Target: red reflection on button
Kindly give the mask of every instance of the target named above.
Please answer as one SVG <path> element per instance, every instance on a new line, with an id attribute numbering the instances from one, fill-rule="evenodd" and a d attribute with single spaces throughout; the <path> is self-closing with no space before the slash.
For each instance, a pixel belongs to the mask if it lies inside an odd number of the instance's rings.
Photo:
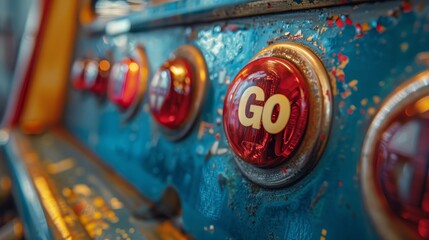
<path id="1" fill-rule="evenodd" d="M 403 221 L 404 225 L 409 227 L 419 234 L 425 239 L 429 239 L 429 128 L 429 95 L 407 106 L 389 122 L 387 127 L 382 130 L 376 146 L 376 150 L 374 156 L 374 168 L 376 179 L 376 185 L 379 191 L 381 191 L 391 210 Z"/>
<path id="2" fill-rule="evenodd" d="M 99 62 L 95 60 L 78 60 L 73 64 L 72 69 L 72 84 L 75 89 L 80 90 L 91 90 L 97 94 L 103 94 L 106 90 L 107 79 L 109 74 L 110 68 L 110 63 L 104 59 Z"/>
<path id="3" fill-rule="evenodd" d="M 163 64 L 153 78 L 151 82 L 149 91 L 150 105 L 152 114 L 158 123 L 168 128 L 173 129 L 180 127 L 188 115 L 190 110 L 192 95 L 192 89 L 193 77 L 191 65 L 184 59 L 177 58 L 168 61 Z"/>
<path id="4" fill-rule="evenodd" d="M 110 75 L 108 85 L 108 89 L 107 93 L 110 100 L 115 103 L 122 108 L 126 109 L 133 103 L 137 96 L 139 88 L 140 68 L 137 62 L 130 58 L 124 58 L 121 62 L 117 63 L 113 66 L 112 71 Z"/>
<path id="5" fill-rule="evenodd" d="M 308 99 L 308 90 L 306 80 L 298 68 L 288 60 L 272 57 L 265 57 L 253 61 L 246 65 L 237 75 L 229 88 L 225 99 L 223 115 L 225 133 L 233 150 L 242 160 L 259 167 L 273 167 L 287 160 L 299 146 L 307 126 L 309 106 Z"/>
<path id="6" fill-rule="evenodd" d="M 75 89 L 80 90 L 82 90 L 86 88 L 84 77 L 85 72 L 84 71 L 85 66 L 85 62 L 81 60 L 76 60 L 73 64 L 71 74 L 72 85 Z"/>
<path id="7" fill-rule="evenodd" d="M 88 78 L 92 79 L 93 75 L 92 74 L 96 75 L 96 76 L 95 80 L 91 82 L 90 88 L 89 86 L 90 90 L 97 94 L 104 94 L 106 91 L 107 85 L 107 81 L 109 76 L 110 70 L 110 63 L 108 60 L 104 59 L 96 63 L 96 66 L 93 66 L 91 72 L 89 70 L 85 70 L 88 72 L 89 78 L 85 77 L 85 81 L 88 82 Z"/>

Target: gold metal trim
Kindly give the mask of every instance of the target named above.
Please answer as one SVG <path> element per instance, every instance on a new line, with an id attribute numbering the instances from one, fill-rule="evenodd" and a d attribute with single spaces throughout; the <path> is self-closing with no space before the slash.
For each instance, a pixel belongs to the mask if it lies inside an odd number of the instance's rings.
<path id="1" fill-rule="evenodd" d="M 190 110 L 183 122 L 183 124 L 176 129 L 170 129 L 163 127 L 158 124 L 155 125 L 159 127 L 160 131 L 171 141 L 176 141 L 184 137 L 189 131 L 192 127 L 199 113 L 204 102 L 204 98 L 206 90 L 206 86 L 209 78 L 207 67 L 204 58 L 202 54 L 195 46 L 189 45 L 183 45 L 174 52 L 170 58 L 183 58 L 187 60 L 190 64 L 195 75 L 195 80 L 192 89 L 193 92 Z"/>
<path id="2" fill-rule="evenodd" d="M 376 143 L 382 133 L 382 130 L 386 128 L 392 118 L 398 114 L 406 107 L 422 97 L 429 95 L 429 69 L 418 74 L 401 85 L 387 98 L 380 108 L 379 112 L 375 116 L 370 125 L 363 144 L 361 158 L 359 164 L 359 173 L 362 193 L 365 205 L 371 219 L 380 235 L 384 239 L 421 239 L 418 235 L 404 224 L 390 209 L 387 201 L 384 197 L 381 192 L 377 191 L 376 181 L 372 159 L 374 155 Z"/>
<path id="3" fill-rule="evenodd" d="M 234 156 L 235 161 L 245 176 L 254 182 L 265 187 L 276 188 L 289 185 L 301 178 L 316 165 L 322 154 L 329 134 L 332 116 L 332 96 L 329 77 L 322 62 L 315 53 L 305 46 L 294 43 L 280 43 L 271 45 L 259 52 L 251 61 L 265 57 L 278 57 L 290 61 L 299 68 L 306 78 L 308 83 L 310 104 L 309 119 L 305 135 L 299 147 L 293 157 L 284 163 L 274 168 L 259 168 L 243 161 L 238 156 Z"/>

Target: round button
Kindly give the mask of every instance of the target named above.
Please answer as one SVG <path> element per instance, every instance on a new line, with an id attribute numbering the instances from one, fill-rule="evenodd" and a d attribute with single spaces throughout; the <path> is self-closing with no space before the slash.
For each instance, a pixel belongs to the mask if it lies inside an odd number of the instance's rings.
<path id="1" fill-rule="evenodd" d="M 244 161 L 258 167 L 271 167 L 281 164 L 293 154 L 301 142 L 307 126 L 309 109 L 307 82 L 300 70 L 292 63 L 284 59 L 273 57 L 263 57 L 249 63 L 238 73 L 228 90 L 224 104 L 224 113 L 223 117 L 226 136 L 233 151 Z"/>
<path id="2" fill-rule="evenodd" d="M 427 185 L 429 181 L 428 175 L 429 169 L 429 97 L 425 97 L 408 106 L 403 111 L 393 118 L 391 122 L 382 133 L 377 144 L 374 159 L 376 168 L 374 168 L 378 186 L 384 194 L 390 207 L 406 224 L 410 226 L 423 238 L 429 238 L 429 188 Z"/>
<path id="3" fill-rule="evenodd" d="M 105 93 L 106 89 L 107 80 L 110 70 L 110 62 L 104 59 L 100 61 L 94 60 L 79 60 L 75 61 L 72 67 L 72 84 L 75 89 L 80 90 L 90 90 L 97 94 L 101 94 Z"/>
<path id="4" fill-rule="evenodd" d="M 191 66 L 185 59 L 175 58 L 164 63 L 155 75 L 151 82 L 149 91 L 150 105 L 151 112 L 158 123 L 165 127 L 172 129 L 180 127 L 190 111 L 192 96 L 192 92 L 193 76 Z"/>
<path id="5" fill-rule="evenodd" d="M 230 85 L 224 102 L 223 115 L 224 131 L 231 149 L 235 153 L 232 157 L 243 175 L 251 181 L 264 187 L 277 188 L 292 184 L 307 174 L 318 162 L 322 156 L 329 134 L 332 116 L 332 97 L 329 77 L 323 64 L 318 57 L 311 49 L 299 44 L 288 42 L 282 42 L 268 46 L 255 55 L 252 61 L 241 70 Z"/>
<path id="6" fill-rule="evenodd" d="M 91 60 L 87 61 L 84 68 L 84 72 L 83 77 L 85 88 L 90 89 L 94 86 L 98 77 L 98 72 L 99 74 L 98 67 L 98 62 L 94 60 Z"/>
<path id="7" fill-rule="evenodd" d="M 108 89 L 107 93 L 110 100 L 115 103 L 122 108 L 125 109 L 131 106 L 132 104 L 138 96 L 139 89 L 140 67 L 136 61 L 131 58 L 125 57 L 127 58 L 123 58 L 121 62 L 114 64 L 112 71 L 109 78 L 108 85 Z"/>
<path id="8" fill-rule="evenodd" d="M 82 60 L 77 60 L 73 63 L 71 73 L 72 86 L 76 89 L 79 90 L 82 90 L 86 88 L 84 77 L 85 73 L 84 69 L 85 67 L 85 62 Z"/>
<path id="9" fill-rule="evenodd" d="M 396 88 L 385 100 L 369 126 L 362 147 L 361 159 L 359 165 L 360 183 L 365 206 L 370 217 L 382 239 L 429 239 L 429 148 L 429 72 L 427 70 L 416 75 Z"/>
<path id="10" fill-rule="evenodd" d="M 90 90 L 97 94 L 105 94 L 107 86 L 107 81 L 109 76 L 110 70 L 110 63 L 107 59 L 103 59 L 98 62 L 96 61 L 91 61 L 86 69 L 85 80 Z"/>
<path id="11" fill-rule="evenodd" d="M 203 55 L 195 46 L 189 45 L 183 45 L 174 51 L 171 55 L 170 59 L 163 63 L 149 84 L 149 107 L 154 121 L 158 127 L 156 129 L 160 131 L 168 140 L 176 141 L 186 136 L 192 128 L 204 102 L 205 96 L 205 91 L 209 76 Z"/>

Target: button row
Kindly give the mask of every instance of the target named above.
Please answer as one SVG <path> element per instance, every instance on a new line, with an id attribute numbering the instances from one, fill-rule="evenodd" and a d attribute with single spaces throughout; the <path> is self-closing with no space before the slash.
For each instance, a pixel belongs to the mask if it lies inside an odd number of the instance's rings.
<path id="1" fill-rule="evenodd" d="M 323 65 L 312 51 L 300 45 L 289 43 L 283 43 L 270 46 L 263 50 L 239 72 L 230 85 L 224 102 L 223 119 L 225 134 L 237 161 L 238 165 L 245 175 L 255 182 L 270 187 L 280 186 L 293 182 L 316 163 L 323 149 L 329 129 L 331 116 L 331 109 L 329 80 Z M 208 73 L 203 56 L 195 46 L 185 45 L 176 50 L 170 59 L 163 63 L 154 75 L 151 81 L 147 84 L 148 66 L 143 50 L 131 57 L 125 57 L 111 67 L 107 60 L 79 60 L 74 63 L 72 71 L 72 80 L 74 88 L 78 90 L 90 90 L 97 94 L 107 93 L 107 97 L 123 111 L 135 108 L 148 86 L 148 98 L 151 114 L 165 136 L 172 140 L 180 139 L 190 130 L 201 108 L 208 79 Z"/>

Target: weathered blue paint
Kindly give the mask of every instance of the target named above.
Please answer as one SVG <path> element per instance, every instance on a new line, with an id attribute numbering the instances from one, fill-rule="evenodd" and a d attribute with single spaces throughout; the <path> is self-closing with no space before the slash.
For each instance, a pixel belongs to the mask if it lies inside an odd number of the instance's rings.
<path id="1" fill-rule="evenodd" d="M 76 49 L 76 57 L 103 57 L 110 48 L 120 57 L 122 50 L 118 43 L 126 41 L 126 48 L 134 44 L 141 44 L 146 50 L 152 75 L 174 50 L 184 44 L 193 44 L 201 50 L 206 60 L 210 76 L 210 82 L 202 112 L 190 134 L 180 141 L 171 142 L 161 135 L 148 110 L 148 100 L 146 94 L 141 108 L 133 119 L 126 121 L 116 106 L 89 93 L 70 90 L 66 107 L 64 121 L 67 128 L 121 175 L 146 196 L 154 200 L 160 198 L 164 189 L 170 185 L 177 189 L 183 205 L 183 218 L 185 230 L 199 239 L 320 239 L 324 228 L 329 239 L 377 239 L 377 234 L 369 219 L 363 203 L 359 185 L 357 168 L 362 142 L 369 123 L 382 102 L 398 85 L 426 67 L 415 62 L 418 52 L 429 51 L 429 8 L 425 5 L 415 5 L 410 11 L 401 7 L 403 2 L 387 2 L 294 12 L 193 25 L 150 30 L 111 37 L 88 37 L 81 34 Z M 283 41 L 298 42 L 314 50 L 321 58 L 332 78 L 332 86 L 336 93 L 333 100 L 334 114 L 332 128 L 326 149 L 318 165 L 303 179 L 293 186 L 279 189 L 263 189 L 244 178 L 232 159 L 232 153 L 225 138 L 220 115 L 228 83 L 255 54 L 269 44 Z M 209 156 L 208 153 L 216 140 L 216 134 L 220 134 L 219 147 L 228 149 L 226 154 Z M 198 131 L 203 122 L 212 123 L 213 134 L 207 131 L 198 139 Z M 338 14 L 342 22 L 333 20 Z"/>

